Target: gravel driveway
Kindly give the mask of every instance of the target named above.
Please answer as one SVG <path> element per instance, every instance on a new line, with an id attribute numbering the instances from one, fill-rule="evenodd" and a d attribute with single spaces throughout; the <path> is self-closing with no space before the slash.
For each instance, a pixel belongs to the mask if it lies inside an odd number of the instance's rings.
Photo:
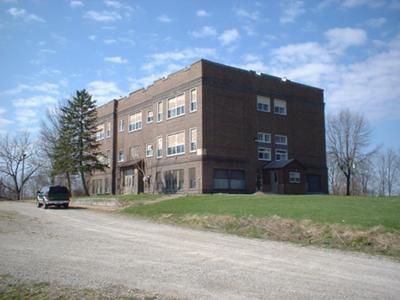
<path id="1" fill-rule="evenodd" d="M 249 239 L 209 232 L 198 231 L 134 219 L 116 214 L 79 209 L 39 209 L 28 203 L 0 202 L 0 274 L 8 274 L 18 278 L 57 283 L 79 287 L 101 288 L 113 285 L 131 289 L 138 289 L 170 298 L 187 299 L 382 299 L 400 299 L 400 263 L 385 258 L 321 249 L 307 248 L 285 243 Z"/>

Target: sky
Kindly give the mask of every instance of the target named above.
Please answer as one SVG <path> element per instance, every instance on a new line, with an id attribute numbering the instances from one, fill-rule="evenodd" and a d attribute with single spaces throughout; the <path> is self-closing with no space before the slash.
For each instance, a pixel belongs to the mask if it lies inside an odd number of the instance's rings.
<path id="1" fill-rule="evenodd" d="M 274 1 L 176 1 L 140 1 L 0 0 L 0 133 L 27 131 L 37 134 L 47 109 L 72 96 L 76 90 L 87 89 L 99 104 L 124 96 L 137 89 L 150 85 L 153 81 L 203 58 L 225 64 L 278 76 L 324 89 L 327 116 L 347 108 L 366 117 L 373 131 L 373 144 L 400 148 L 400 0 L 333 0 L 311 1 L 292 0 Z"/>

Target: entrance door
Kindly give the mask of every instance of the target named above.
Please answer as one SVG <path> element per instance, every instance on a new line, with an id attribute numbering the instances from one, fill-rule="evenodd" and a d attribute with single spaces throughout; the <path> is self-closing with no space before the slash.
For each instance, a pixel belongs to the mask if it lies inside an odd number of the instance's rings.
<path id="1" fill-rule="evenodd" d="M 271 171 L 271 191 L 274 193 L 278 193 L 278 175 L 276 171 Z"/>
<path id="2" fill-rule="evenodd" d="M 320 193 L 322 192 L 321 183 L 321 176 L 319 175 L 312 175 L 308 174 L 307 176 L 308 190 L 309 193 Z"/>
<path id="3" fill-rule="evenodd" d="M 133 169 L 127 169 L 123 171 L 123 180 L 122 185 L 123 183 L 123 190 L 122 188 L 123 194 L 133 194 L 134 192 L 134 174 Z"/>

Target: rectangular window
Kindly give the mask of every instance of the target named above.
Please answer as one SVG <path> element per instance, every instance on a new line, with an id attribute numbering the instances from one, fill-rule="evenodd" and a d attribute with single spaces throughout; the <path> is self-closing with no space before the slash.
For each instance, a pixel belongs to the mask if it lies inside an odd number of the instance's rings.
<path id="1" fill-rule="evenodd" d="M 148 111 L 147 114 L 147 123 L 152 123 L 153 121 L 153 117 L 154 119 L 153 115 L 153 111 Z"/>
<path id="2" fill-rule="evenodd" d="M 194 128 L 190 129 L 189 133 L 190 151 L 191 152 L 196 152 L 197 150 L 197 128 Z"/>
<path id="3" fill-rule="evenodd" d="M 245 172 L 242 170 L 215 169 L 214 169 L 214 189 L 217 190 L 244 190 L 246 186 L 245 183 Z"/>
<path id="4" fill-rule="evenodd" d="M 124 151 L 122 150 L 121 149 L 118 153 L 118 162 L 123 162 L 124 160 Z"/>
<path id="5" fill-rule="evenodd" d="M 287 150 L 280 149 L 276 149 L 275 152 L 275 160 L 280 161 L 287 160 Z"/>
<path id="6" fill-rule="evenodd" d="M 110 138 L 111 136 L 111 122 L 109 122 L 107 123 L 106 138 Z"/>
<path id="7" fill-rule="evenodd" d="M 175 155 L 184 154 L 185 152 L 185 131 L 178 133 L 170 135 L 167 136 L 167 156 L 171 156 Z"/>
<path id="8" fill-rule="evenodd" d="M 287 136 L 283 135 L 275 135 L 275 144 L 280 145 L 287 145 Z"/>
<path id="9" fill-rule="evenodd" d="M 129 129 L 128 127 L 129 132 L 136 131 L 136 130 L 140 130 L 142 127 L 142 112 L 139 112 L 132 115 L 130 115 L 129 120 Z"/>
<path id="10" fill-rule="evenodd" d="M 260 160 L 264 160 L 268 161 L 271 160 L 271 150 L 270 148 L 258 147 L 258 159 Z"/>
<path id="11" fill-rule="evenodd" d="M 105 135 L 104 124 L 100 125 L 97 126 L 96 137 L 96 141 L 103 140 Z"/>
<path id="12" fill-rule="evenodd" d="M 194 168 L 189 168 L 189 188 L 191 189 L 195 189 L 196 187 L 196 169 Z"/>
<path id="13" fill-rule="evenodd" d="M 131 160 L 135 160 L 139 159 L 139 147 L 137 146 L 132 146 L 134 147 L 130 147 L 129 151 L 130 159 Z"/>
<path id="14" fill-rule="evenodd" d="M 119 132 L 123 132 L 125 128 L 125 120 L 123 119 L 122 118 L 119 122 Z"/>
<path id="15" fill-rule="evenodd" d="M 163 155 L 163 139 L 162 137 L 158 137 L 157 140 L 157 158 L 161 158 Z"/>
<path id="16" fill-rule="evenodd" d="M 263 132 L 258 132 L 257 135 L 257 142 L 264 143 L 271 143 L 271 134 Z"/>
<path id="17" fill-rule="evenodd" d="M 153 145 L 151 144 L 147 144 L 146 147 L 146 157 L 152 157 L 153 155 Z"/>
<path id="18" fill-rule="evenodd" d="M 289 183 L 294 183 L 298 184 L 301 183 L 301 179 L 300 172 L 295 171 L 291 171 L 290 173 L 289 171 Z"/>
<path id="19" fill-rule="evenodd" d="M 184 185 L 184 171 L 183 169 L 180 169 L 176 170 L 170 170 L 165 172 L 164 175 L 165 180 L 166 188 L 167 191 L 174 192 L 182 190 Z"/>
<path id="20" fill-rule="evenodd" d="M 194 89 L 190 91 L 190 112 L 194 112 L 197 111 L 197 91 L 198 90 Z"/>
<path id="21" fill-rule="evenodd" d="M 159 103 L 158 101 L 157 108 L 157 122 L 161 122 L 163 119 L 163 103 L 161 100 Z"/>
<path id="22" fill-rule="evenodd" d="M 168 112 L 168 119 L 177 117 L 185 114 L 185 99 L 184 94 L 183 94 L 176 97 L 169 99 L 167 104 Z"/>
<path id="23" fill-rule="evenodd" d="M 270 98 L 268 97 L 261 96 L 257 96 L 257 110 L 259 111 L 266 112 L 270 112 Z"/>
<path id="24" fill-rule="evenodd" d="M 275 99 L 274 102 L 274 112 L 275 114 L 286 115 L 287 113 L 286 105 L 286 101 L 284 100 Z"/>

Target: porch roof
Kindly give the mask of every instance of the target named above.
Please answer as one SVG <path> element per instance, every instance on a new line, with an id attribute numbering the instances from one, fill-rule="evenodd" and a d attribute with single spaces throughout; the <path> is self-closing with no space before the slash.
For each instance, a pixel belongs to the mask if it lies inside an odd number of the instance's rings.
<path id="1" fill-rule="evenodd" d="M 264 165 L 263 169 L 279 169 L 284 168 L 290 164 L 294 162 L 297 162 L 300 166 L 304 166 L 295 159 L 289 159 L 287 160 L 272 161 Z"/>

